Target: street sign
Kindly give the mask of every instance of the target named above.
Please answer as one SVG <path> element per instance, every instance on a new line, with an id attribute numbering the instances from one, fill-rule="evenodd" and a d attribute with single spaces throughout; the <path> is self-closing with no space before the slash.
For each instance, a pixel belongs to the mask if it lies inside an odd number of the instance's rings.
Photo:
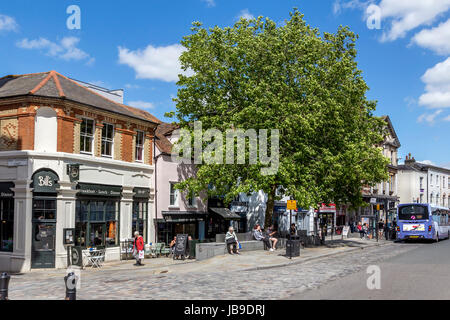
<path id="1" fill-rule="evenodd" d="M 371 198 L 370 201 L 371 204 L 376 204 L 377 203 L 377 199 L 375 198 Z"/>
<path id="2" fill-rule="evenodd" d="M 287 203 L 287 210 L 296 210 L 297 208 L 297 204 L 295 200 L 288 200 Z"/>

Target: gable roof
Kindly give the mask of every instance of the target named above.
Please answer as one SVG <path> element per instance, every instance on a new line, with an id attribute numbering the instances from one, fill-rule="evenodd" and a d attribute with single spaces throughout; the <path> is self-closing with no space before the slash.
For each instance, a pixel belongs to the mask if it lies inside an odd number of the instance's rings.
<path id="1" fill-rule="evenodd" d="M 401 147 L 401 144 L 394 128 L 389 116 L 385 115 L 386 116 L 382 116 L 382 119 L 386 121 L 388 125 L 388 128 L 394 140 L 393 143 L 395 147 Z"/>
<path id="2" fill-rule="evenodd" d="M 161 153 L 166 154 L 171 154 L 172 146 L 173 146 L 169 139 L 167 138 L 174 130 L 178 128 L 178 125 L 171 124 L 163 122 L 157 127 L 156 132 L 156 145 L 161 152 Z"/>
<path id="3" fill-rule="evenodd" d="M 54 71 L 20 75 L 10 75 L 0 79 L 0 98 L 4 98 L 22 96 L 35 96 L 69 100 L 100 109 L 127 116 L 150 122 L 157 124 L 161 124 L 161 121 L 146 111 L 119 103 L 113 101 L 101 95 Z"/>

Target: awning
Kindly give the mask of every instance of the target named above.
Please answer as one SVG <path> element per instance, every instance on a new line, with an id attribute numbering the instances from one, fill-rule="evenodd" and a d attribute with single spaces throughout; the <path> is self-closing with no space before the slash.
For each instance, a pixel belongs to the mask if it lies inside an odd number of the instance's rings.
<path id="1" fill-rule="evenodd" d="M 166 222 L 188 222 L 201 221 L 205 219 L 206 217 L 206 212 L 196 211 L 162 211 L 162 213 L 163 217 Z"/>
<path id="2" fill-rule="evenodd" d="M 78 183 L 77 190 L 78 188 L 78 195 L 87 196 L 94 196 L 115 197 L 121 197 L 122 195 L 122 187 L 120 186 L 105 185 L 85 183 Z"/>
<path id="3" fill-rule="evenodd" d="M 231 211 L 230 209 L 226 208 L 210 208 L 210 211 L 216 214 L 217 214 L 226 220 L 240 220 L 241 218 L 240 216 L 232 212 Z"/>

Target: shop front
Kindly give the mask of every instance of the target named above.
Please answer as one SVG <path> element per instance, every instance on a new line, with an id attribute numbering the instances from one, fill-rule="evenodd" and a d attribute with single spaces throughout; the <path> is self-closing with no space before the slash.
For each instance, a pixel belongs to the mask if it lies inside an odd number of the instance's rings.
<path id="1" fill-rule="evenodd" d="M 205 229 L 206 213 L 197 211 L 162 211 L 163 219 L 157 220 L 158 230 L 158 242 L 169 244 L 177 234 L 186 234 L 190 236 L 195 240 L 205 240 Z"/>
<path id="2" fill-rule="evenodd" d="M 78 191 L 77 196 L 75 214 L 75 247 L 88 248 L 92 247 L 101 248 L 119 247 L 120 221 L 120 202 L 122 194 L 122 187 L 120 186 L 78 183 L 77 187 Z"/>
<path id="3" fill-rule="evenodd" d="M 326 204 L 322 203 L 319 208 L 318 210 L 318 214 L 319 224 L 321 232 L 322 237 L 332 235 L 335 233 L 336 219 L 336 205 L 334 204 Z"/>

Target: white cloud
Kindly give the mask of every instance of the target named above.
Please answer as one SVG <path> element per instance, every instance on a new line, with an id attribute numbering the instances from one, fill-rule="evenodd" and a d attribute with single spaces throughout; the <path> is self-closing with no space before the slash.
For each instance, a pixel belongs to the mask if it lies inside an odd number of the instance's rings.
<path id="1" fill-rule="evenodd" d="M 238 16 L 238 19 L 243 18 L 249 20 L 256 18 L 251 14 L 248 9 L 244 9 L 242 10 L 241 11 Z"/>
<path id="2" fill-rule="evenodd" d="M 142 109 L 154 109 L 155 105 L 153 103 L 142 101 L 129 101 L 128 104 L 130 106 Z"/>
<path id="3" fill-rule="evenodd" d="M 149 45 L 143 50 L 139 49 L 135 51 L 132 51 L 126 48 L 119 47 L 119 63 L 127 65 L 135 70 L 137 79 L 153 79 L 162 80 L 168 82 L 174 82 L 178 80 L 178 75 L 182 73 L 189 75 L 191 72 L 184 73 L 181 68 L 179 58 L 185 48 L 179 44 L 172 44 L 174 45 L 156 47 Z"/>
<path id="4" fill-rule="evenodd" d="M 420 96 L 419 100 L 419 104 L 431 108 L 446 108 L 450 107 L 450 57 L 444 61 L 437 64 L 433 67 L 427 70 L 421 79 L 426 84 L 425 89 L 426 92 Z"/>
<path id="5" fill-rule="evenodd" d="M 45 54 L 49 56 L 69 61 L 73 60 L 78 61 L 83 60 L 87 60 L 87 64 L 92 64 L 95 60 L 94 58 L 90 57 L 90 55 L 77 47 L 77 46 L 81 39 L 74 37 L 64 37 L 59 43 L 53 42 L 45 38 L 38 38 L 40 39 L 29 40 L 26 38 L 16 43 L 16 45 L 20 48 L 31 50 L 37 49 L 45 51 Z"/>
<path id="6" fill-rule="evenodd" d="M 382 20 L 390 20 L 391 24 L 389 30 L 383 34 L 382 41 L 392 41 L 405 36 L 407 32 L 423 25 L 429 25 L 435 21 L 437 17 L 446 12 L 450 9 L 450 0 L 382 0 L 379 5 L 381 9 Z"/>
<path id="7" fill-rule="evenodd" d="M 201 1 L 206 2 L 207 6 L 210 7 L 214 7 L 216 5 L 215 0 L 203 0 Z"/>
<path id="8" fill-rule="evenodd" d="M 444 111 L 442 110 L 437 110 L 437 111 L 431 114 L 426 113 L 419 116 L 417 120 L 419 123 L 425 122 L 429 124 L 433 124 L 435 122 L 435 118 Z"/>
<path id="9" fill-rule="evenodd" d="M 442 120 L 446 121 L 449 121 L 450 123 L 450 115 L 446 117 Z"/>
<path id="10" fill-rule="evenodd" d="M 18 25 L 13 17 L 8 16 L 6 15 L 0 14 L 0 31 L 16 31 L 18 27 Z"/>
<path id="11" fill-rule="evenodd" d="M 417 161 L 417 162 L 428 165 L 436 165 L 430 160 L 425 160 L 421 161 Z"/>
<path id="12" fill-rule="evenodd" d="M 431 29 L 425 29 L 416 34 L 412 39 L 412 43 L 414 43 L 422 47 L 427 48 L 441 55 L 450 55 L 450 19 L 440 24 L 436 27 Z"/>
<path id="13" fill-rule="evenodd" d="M 125 84 L 125 88 L 130 89 L 139 89 L 140 87 L 139 85 L 131 84 Z"/>
<path id="14" fill-rule="evenodd" d="M 347 1 L 340 0 L 336 0 L 333 4 L 333 12 L 335 15 L 339 15 L 342 11 L 342 9 L 356 9 L 365 10 L 368 6 L 374 2 L 374 0 L 360 1 L 362 0 L 345 0 Z"/>

